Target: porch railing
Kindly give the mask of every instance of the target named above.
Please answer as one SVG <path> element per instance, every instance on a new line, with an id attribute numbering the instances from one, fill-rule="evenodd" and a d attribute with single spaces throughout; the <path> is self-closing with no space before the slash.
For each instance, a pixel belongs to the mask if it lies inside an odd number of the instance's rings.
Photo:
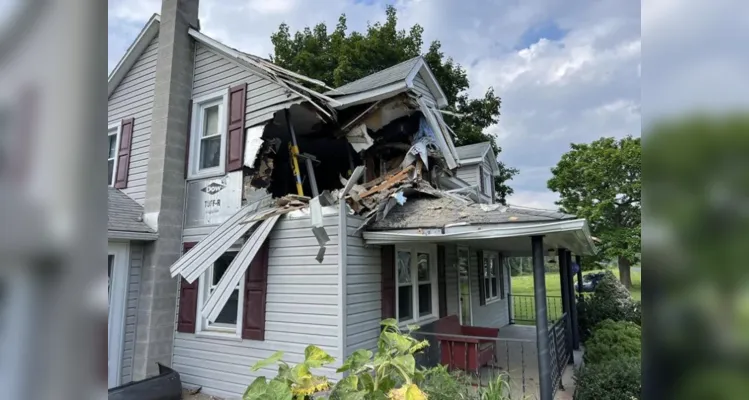
<path id="1" fill-rule="evenodd" d="M 533 295 L 520 295 L 510 294 L 510 301 L 512 313 L 510 319 L 511 323 L 531 323 L 535 322 L 535 301 Z M 561 296 L 547 296 L 547 314 L 549 321 L 555 321 L 559 320 L 563 312 L 562 305 L 562 300 Z"/>
<path id="2" fill-rule="evenodd" d="M 507 383 L 504 394 L 507 398 L 516 399 L 539 398 L 539 384 L 537 347 L 535 339 L 506 339 L 434 333 L 419 330 L 410 334 L 415 338 L 428 341 L 430 345 L 424 350 L 415 355 L 417 367 L 432 368 L 438 365 L 443 365 L 460 378 L 465 384 L 475 388 L 488 386 L 490 382 L 496 382 L 500 379 Z"/>
<path id="3" fill-rule="evenodd" d="M 566 332 L 565 327 L 567 318 L 569 318 L 568 314 L 564 313 L 548 328 L 551 365 L 551 377 L 553 392 L 556 393 L 557 389 L 562 388 L 562 375 L 567 365 L 570 356 L 567 345 Z"/>

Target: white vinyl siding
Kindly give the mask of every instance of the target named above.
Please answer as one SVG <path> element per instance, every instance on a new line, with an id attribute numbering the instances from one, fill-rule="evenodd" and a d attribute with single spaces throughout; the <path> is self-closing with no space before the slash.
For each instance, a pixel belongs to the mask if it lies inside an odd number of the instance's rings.
<path id="1" fill-rule="evenodd" d="M 436 99 L 434 94 L 432 94 L 423 78 L 421 77 L 421 73 L 417 73 L 413 80 L 414 85 L 413 90 L 424 97 L 427 100 L 436 105 Z"/>
<path id="2" fill-rule="evenodd" d="M 127 299 L 125 315 L 126 320 L 125 322 L 123 352 L 121 367 L 121 385 L 132 381 L 133 354 L 135 339 L 137 310 L 144 250 L 142 244 L 138 242 L 130 242 L 130 260 Z"/>
<path id="3" fill-rule="evenodd" d="M 459 167 L 456 169 L 456 173 L 457 177 L 468 183 L 469 186 L 474 186 L 479 187 L 480 184 L 479 179 L 479 172 L 478 163 L 473 165 L 468 165 Z"/>
<path id="4" fill-rule="evenodd" d="M 367 349 L 375 351 L 380 330 L 381 312 L 381 248 L 377 246 L 365 246 L 361 233 L 354 233 L 363 221 L 363 218 L 356 216 L 348 216 L 347 278 L 346 317 L 346 357 L 358 349 Z"/>
<path id="5" fill-rule="evenodd" d="M 267 120 L 272 117 L 273 113 L 301 100 L 297 95 L 285 88 L 250 71 L 236 62 L 221 55 L 198 42 L 196 49 L 193 84 L 193 97 L 199 97 L 220 90 L 225 90 L 242 83 L 247 83 L 246 100 L 246 108 L 245 127 L 250 127 Z"/>
<path id="6" fill-rule="evenodd" d="M 311 343 L 320 347 L 338 360 L 337 365 L 315 370 L 329 377 L 335 377 L 335 370 L 340 361 L 338 332 L 339 328 L 338 285 L 338 215 L 326 215 L 323 220 L 330 239 L 323 262 L 319 264 L 315 259 L 318 249 L 317 241 L 310 229 L 310 219 L 282 217 L 275 226 L 269 237 L 269 256 L 265 336 L 264 341 L 199 337 L 193 334 L 175 332 L 173 366 L 180 374 L 183 384 L 190 387 L 203 386 L 202 393 L 229 398 L 239 397 L 256 376 L 276 376 L 275 366 L 255 372 L 249 370 L 253 364 L 279 350 L 284 351 L 284 360 L 294 364 L 303 361 L 305 347 Z"/>
<path id="7" fill-rule="evenodd" d="M 108 99 L 108 125 L 120 125 L 122 120 L 128 118 L 134 118 L 133 133 L 130 154 L 130 161 L 127 188 L 121 190 L 142 205 L 145 199 L 146 173 L 148 161 L 151 129 L 151 115 L 153 104 L 157 52 L 158 48 L 158 35 L 151 42 Z"/>

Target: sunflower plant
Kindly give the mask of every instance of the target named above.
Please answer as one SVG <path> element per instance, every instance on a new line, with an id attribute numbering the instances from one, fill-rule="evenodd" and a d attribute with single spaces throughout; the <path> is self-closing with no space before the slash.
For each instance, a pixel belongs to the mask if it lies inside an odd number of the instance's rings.
<path id="1" fill-rule="evenodd" d="M 269 381 L 263 376 L 256 378 L 248 387 L 243 396 L 243 400 L 303 400 L 315 393 L 329 389 L 330 385 L 326 377 L 312 374 L 311 369 L 320 367 L 335 362 L 334 358 L 318 347 L 310 344 L 305 350 L 305 361 L 292 367 L 282 360 L 283 352 L 276 352 L 270 357 L 256 363 L 251 369 L 255 371 L 274 364 L 278 365 L 278 375 Z"/>
<path id="2" fill-rule="evenodd" d="M 425 340 L 418 340 L 410 336 L 411 332 L 418 327 L 410 325 L 405 333 L 401 330 L 394 319 L 386 319 L 380 323 L 383 328 L 378 340 L 377 353 L 361 349 L 354 352 L 336 372 L 348 372 L 348 376 L 339 381 L 332 390 L 331 398 L 343 400 L 426 400 L 426 396 L 416 383 L 422 380 L 422 373 L 417 369 L 414 354 L 426 348 L 429 343 Z"/>

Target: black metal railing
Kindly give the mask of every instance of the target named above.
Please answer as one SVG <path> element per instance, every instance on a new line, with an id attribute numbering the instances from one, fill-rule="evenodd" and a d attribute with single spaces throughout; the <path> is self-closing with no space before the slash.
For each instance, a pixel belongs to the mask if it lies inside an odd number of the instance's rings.
<path id="1" fill-rule="evenodd" d="M 417 367 L 430 368 L 440 365 L 446 366 L 450 371 L 459 375 L 471 386 L 484 388 L 500 379 L 506 382 L 504 394 L 509 398 L 516 399 L 537 398 L 539 393 L 538 357 L 535 339 L 504 339 L 489 337 L 445 334 L 420 330 L 410 334 L 415 338 L 428 341 L 430 346 L 416 355 Z"/>
<path id="2" fill-rule="evenodd" d="M 534 323 L 536 318 L 535 311 L 535 299 L 533 295 L 518 295 L 510 294 L 510 301 L 512 313 L 510 319 L 511 323 Z M 562 301 L 561 296 L 547 296 L 547 316 L 550 322 L 559 320 L 563 312 Z"/>
<path id="3" fill-rule="evenodd" d="M 568 351 L 566 333 L 566 319 L 569 317 L 567 313 L 563 313 L 548 329 L 551 364 L 551 376 L 553 392 L 556 393 L 557 389 L 562 388 L 562 377 L 564 370 L 568 364 L 569 357 L 571 356 Z"/>

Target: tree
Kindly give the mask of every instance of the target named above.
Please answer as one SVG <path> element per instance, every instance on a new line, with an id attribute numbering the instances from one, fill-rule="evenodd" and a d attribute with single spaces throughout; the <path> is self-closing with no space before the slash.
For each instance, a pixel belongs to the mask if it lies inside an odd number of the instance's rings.
<path id="1" fill-rule="evenodd" d="M 278 65 L 288 69 L 325 82 L 333 87 L 337 87 L 374 73 L 419 55 L 423 45 L 422 34 L 424 29 L 416 23 L 408 31 L 396 29 L 397 20 L 396 9 L 392 6 L 387 6 L 385 23 L 369 24 L 365 33 L 355 32 L 347 34 L 346 15 L 341 15 L 335 29 L 329 34 L 325 23 L 320 23 L 311 28 L 307 27 L 291 35 L 288 24 L 282 23 L 270 38 L 275 50 L 270 59 Z M 444 55 L 439 41 L 433 41 L 423 57 L 446 95 L 448 104 L 447 109 L 460 114 L 467 114 L 466 118 L 445 115 L 446 122 L 458 136 L 455 141 L 457 146 L 490 141 L 497 158 L 502 150 L 491 135 L 484 133 L 486 128 L 499 122 L 501 100 L 490 87 L 482 98 L 472 99 L 468 98 L 466 91 L 470 86 L 465 69 L 451 58 Z M 500 168 L 499 176 L 495 178 L 495 190 L 502 203 L 514 191 L 507 183 L 519 171 L 498 161 Z"/>
<path id="2" fill-rule="evenodd" d="M 589 221 L 592 234 L 600 239 L 599 248 L 601 257 L 608 259 L 617 259 L 621 281 L 627 288 L 631 288 L 630 265 L 638 261 L 640 251 L 641 209 L 641 138 L 627 137 L 617 141 L 613 138 L 602 138 L 589 144 L 571 144 L 572 150 L 563 155 L 557 166 L 552 169 L 553 176 L 548 182 L 549 189 L 560 194 L 560 201 L 556 202 L 563 212 L 574 214 Z"/>

